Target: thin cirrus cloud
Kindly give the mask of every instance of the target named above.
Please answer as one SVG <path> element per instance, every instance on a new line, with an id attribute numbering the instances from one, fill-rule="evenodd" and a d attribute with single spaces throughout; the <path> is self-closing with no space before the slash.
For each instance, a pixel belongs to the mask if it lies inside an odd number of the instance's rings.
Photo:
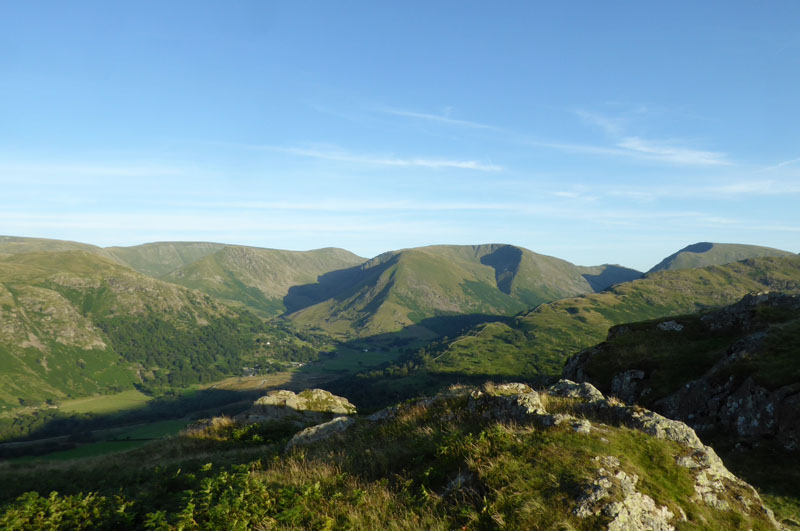
<path id="1" fill-rule="evenodd" d="M 377 111 L 387 114 L 403 117 L 429 121 L 455 126 L 477 129 L 482 129 L 496 131 L 504 131 L 500 127 L 467 120 L 456 119 L 446 116 L 405 110 L 392 108 L 381 108 Z"/>
<path id="2" fill-rule="evenodd" d="M 727 166 L 731 165 L 725 153 L 691 149 L 647 140 L 637 137 L 625 137 L 613 147 L 598 146 L 581 144 L 535 141 L 527 141 L 531 146 L 549 148 L 571 153 L 629 158 L 667 163 L 677 165 L 700 166 Z"/>
<path id="3" fill-rule="evenodd" d="M 607 190 L 605 195 L 640 201 L 651 201 L 668 198 L 718 199 L 725 197 L 734 199 L 742 197 L 761 196 L 783 196 L 800 194 L 800 184 L 770 180 L 743 180 L 739 179 L 725 184 L 682 185 L 678 186 L 628 187 Z"/>
<path id="4" fill-rule="evenodd" d="M 304 157 L 333 161 L 367 165 L 395 167 L 418 167 L 434 169 L 441 169 L 450 168 L 494 172 L 504 170 L 502 166 L 491 164 L 487 164 L 474 160 L 432 159 L 426 158 L 401 158 L 358 154 L 337 150 L 326 150 L 291 147 L 269 146 L 258 146 L 259 148 Z"/>
<path id="5" fill-rule="evenodd" d="M 618 135 L 622 133 L 623 127 L 623 120 L 620 118 L 614 118 L 579 109 L 572 112 L 583 120 L 602 129 L 609 135 Z"/>
<path id="6" fill-rule="evenodd" d="M 62 178 L 66 176 L 73 177 L 140 177 L 163 176 L 179 176 L 187 173 L 184 168 L 170 166 L 148 165 L 115 165 L 93 164 L 39 164 L 18 163 L 0 165 L 0 171 L 7 180 L 15 177 L 27 179 L 32 177 L 37 178 L 55 177 Z"/>
<path id="7" fill-rule="evenodd" d="M 631 111 L 617 116 L 611 116 L 579 109 L 571 111 L 580 119 L 603 130 L 607 136 L 614 139 L 614 147 L 593 146 L 570 144 L 543 144 L 569 151 L 582 153 L 626 157 L 665 162 L 670 164 L 696 166 L 722 166 L 731 165 L 725 153 L 684 147 L 671 142 L 656 141 L 625 133 L 634 116 L 640 118 L 647 114 L 647 107 L 640 106 Z"/>
<path id="8" fill-rule="evenodd" d="M 234 201 L 211 203 L 200 203 L 192 205 L 198 207 L 213 207 L 239 209 L 314 212 L 383 212 L 428 211 L 432 212 L 451 211 L 500 211 L 519 210 L 523 206 L 517 203 L 457 202 L 389 201 L 327 200 L 323 201 L 303 201 L 299 202 L 285 201 Z"/>
<path id="9" fill-rule="evenodd" d="M 714 166 L 731 164 L 727 159 L 726 154 L 719 152 L 700 150 L 674 146 L 662 143 L 650 141 L 637 137 L 626 137 L 616 145 L 620 148 L 647 157 L 672 163 L 687 165 Z"/>
<path id="10" fill-rule="evenodd" d="M 614 146 L 603 146 L 545 141 L 526 141 L 527 144 L 574 153 L 631 158 L 668 163 L 677 165 L 700 166 L 726 166 L 731 164 L 725 153 L 713 151 L 694 149 L 677 145 L 668 142 L 648 140 L 637 136 L 624 135 L 627 118 L 619 117 L 611 117 L 579 109 L 571 111 L 584 121 L 600 128 L 609 136 L 616 138 Z M 519 135 L 496 126 L 467 120 L 455 119 L 448 116 L 391 108 L 380 108 L 380 112 L 397 116 L 424 120 L 442 124 L 469 128 L 490 130 L 508 135 L 509 140 L 516 141 L 520 139 Z M 636 109 L 635 114 L 641 115 L 645 112 L 641 109 Z"/>
<path id="11" fill-rule="evenodd" d="M 789 166 L 800 163 L 800 158 L 795 158 L 793 159 L 785 160 L 770 166 L 765 167 L 757 171 L 766 172 L 777 170 Z"/>

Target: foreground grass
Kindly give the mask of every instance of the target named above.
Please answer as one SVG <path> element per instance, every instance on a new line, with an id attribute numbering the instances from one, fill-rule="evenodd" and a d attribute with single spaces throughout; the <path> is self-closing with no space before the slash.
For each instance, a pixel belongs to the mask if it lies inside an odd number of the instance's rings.
<path id="1" fill-rule="evenodd" d="M 0 527 L 7 529 L 49 528 L 56 529 L 269 529 L 273 528 L 304 529 L 596 529 L 608 522 L 603 513 L 583 519 L 573 513 L 574 504 L 583 487 L 597 476 L 597 456 L 615 456 L 626 473 L 639 476 L 638 489 L 678 515 L 683 510 L 688 520 L 679 524 L 681 529 L 766 529 L 763 520 L 694 503 L 691 471 L 675 466 L 675 458 L 687 449 L 620 426 L 601 425 L 589 434 L 578 434 L 566 425 L 550 428 L 492 422 L 466 408 L 466 396 L 428 405 L 409 403 L 394 420 L 378 424 L 363 420 L 338 437 L 302 450 L 282 452 L 292 430 L 282 425 L 242 427 L 224 417 L 178 436 L 121 455 L 77 462 L 3 467 L 0 472 L 7 480 L 0 489 Z M 570 412 L 571 401 L 560 398 L 547 406 Z"/>

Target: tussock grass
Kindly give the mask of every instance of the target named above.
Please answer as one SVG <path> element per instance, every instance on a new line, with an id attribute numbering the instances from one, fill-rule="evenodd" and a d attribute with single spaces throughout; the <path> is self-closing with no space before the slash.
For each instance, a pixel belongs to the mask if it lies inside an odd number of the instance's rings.
<path id="1" fill-rule="evenodd" d="M 758 529 L 762 523 L 756 518 L 717 511 L 692 502 L 693 478 L 690 470 L 675 465 L 675 457 L 685 450 L 675 443 L 656 439 L 631 429 L 609 425 L 585 435 L 574 432 L 567 424 L 545 429 L 536 425 L 492 422 L 467 407 L 466 388 L 453 387 L 448 398 L 432 402 L 417 400 L 402 405 L 393 419 L 378 423 L 362 420 L 346 432 L 317 444 L 283 453 L 286 437 L 279 431 L 245 431 L 229 418 L 221 417 L 189 429 L 178 436 L 130 453 L 79 465 L 29 469 L 14 474 L 39 474 L 38 494 L 4 497 L 6 505 L 0 511 L 0 525 L 10 529 L 23 528 L 46 506 L 62 510 L 70 518 L 83 513 L 93 527 L 172 529 L 546 529 L 596 529 L 608 521 L 602 514 L 583 519 L 572 514 L 576 499 L 598 474 L 597 456 L 617 456 L 625 473 L 639 476 L 638 489 L 677 514 L 682 510 L 688 515 L 687 529 L 752 527 Z M 583 401 L 543 395 L 549 411 L 590 415 Z M 124 515 L 114 511 L 124 506 Z M 622 495 L 612 490 L 612 498 Z"/>

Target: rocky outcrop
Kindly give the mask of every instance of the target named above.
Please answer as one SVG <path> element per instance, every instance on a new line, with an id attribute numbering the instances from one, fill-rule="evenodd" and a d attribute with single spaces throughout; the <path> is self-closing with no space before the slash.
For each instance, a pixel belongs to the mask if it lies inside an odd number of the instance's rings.
<path id="1" fill-rule="evenodd" d="M 581 519 L 602 514 L 610 518 L 608 529 L 619 531 L 636 531 L 644 529 L 658 531 L 672 531 L 676 527 L 670 523 L 676 516 L 665 506 L 658 506 L 652 498 L 635 490 L 640 477 L 634 474 L 630 475 L 622 470 L 620 460 L 612 456 L 598 456 L 593 459 L 598 464 L 597 477 L 591 484 L 584 486 L 573 513 Z M 615 492 L 621 492 L 621 501 L 613 501 Z M 684 514 L 682 520 L 686 519 Z"/>
<path id="2" fill-rule="evenodd" d="M 635 402 L 638 398 L 647 393 L 647 388 L 642 385 L 646 375 L 644 371 L 638 370 L 629 370 L 618 374 L 613 377 L 611 385 L 611 393 L 615 396 L 627 402 Z"/>
<path id="3" fill-rule="evenodd" d="M 548 389 L 548 394 L 555 396 L 569 398 L 578 398 L 586 400 L 590 402 L 597 402 L 606 400 L 603 395 L 595 386 L 585 382 L 578 383 L 565 379 L 561 379 L 558 383 L 551 385 Z"/>
<path id="4" fill-rule="evenodd" d="M 479 415 L 485 419 L 497 420 L 503 422 L 515 421 L 522 422 L 529 419 L 533 416 L 547 415 L 539 394 L 526 385 L 522 384 L 505 384 L 501 386 L 484 386 L 482 390 L 476 390 L 471 393 L 468 405 L 468 410 Z"/>
<path id="5" fill-rule="evenodd" d="M 252 407 L 247 411 L 236 417 L 237 421 L 244 424 L 277 422 L 290 422 L 300 427 L 325 421 L 336 415 L 356 415 L 356 408 L 347 399 L 334 395 L 327 391 L 319 389 L 310 389 L 297 394 L 287 390 L 280 390 L 272 391 L 255 401 Z"/>
<path id="6" fill-rule="evenodd" d="M 752 293 L 733 305 L 706 314 L 695 320 L 700 332 L 694 332 L 701 340 L 709 336 L 733 338 L 711 369 L 699 374 L 686 373 L 684 381 L 667 395 L 654 396 L 650 380 L 654 371 L 662 370 L 643 354 L 640 361 L 633 361 L 606 381 L 593 377 L 589 368 L 595 358 L 604 355 L 610 359 L 615 355 L 613 339 L 631 332 L 631 324 L 610 330 L 608 342 L 585 350 L 567 360 L 562 376 L 579 381 L 590 381 L 626 402 L 645 404 L 669 417 L 684 421 L 700 432 L 722 429 L 735 438 L 750 444 L 772 439 L 788 450 L 800 450 L 800 381 L 792 382 L 786 375 L 797 374 L 800 352 L 795 359 L 785 359 L 784 366 L 774 366 L 763 376 L 756 378 L 754 373 L 762 363 L 770 363 L 769 342 L 772 334 L 792 325 L 797 330 L 796 321 L 800 315 L 800 296 L 778 293 Z M 687 332 L 679 319 L 670 319 L 652 325 L 652 329 L 678 336 Z M 639 334 L 646 334 L 647 330 L 640 327 Z M 691 345 L 692 339 L 685 339 L 684 344 Z"/>
<path id="7" fill-rule="evenodd" d="M 562 380 L 539 392 L 524 384 L 486 384 L 479 388 L 456 386 L 433 397 L 417 399 L 382 410 L 367 417 L 369 422 L 360 422 L 351 417 L 341 416 L 320 424 L 306 428 L 294 435 L 286 446 L 286 451 L 328 440 L 333 437 L 346 437 L 354 428 L 363 430 L 357 438 L 365 437 L 376 425 L 422 417 L 435 424 L 455 422 L 501 423 L 516 426 L 530 426 L 535 430 L 565 429 L 579 437 L 587 437 L 586 444 L 598 440 L 609 445 L 612 437 L 625 437 L 626 430 L 636 430 L 675 445 L 673 467 L 694 480 L 691 500 L 670 500 L 647 490 L 647 482 L 639 475 L 650 472 L 649 468 L 623 461 L 624 457 L 602 453 L 594 456 L 590 466 L 596 472 L 572 493 L 572 516 L 588 522 L 607 522 L 607 529 L 622 531 L 648 529 L 668 531 L 675 529 L 688 519 L 681 506 L 690 503 L 714 510 L 735 512 L 777 528 L 778 525 L 753 488 L 730 473 L 713 450 L 703 444 L 691 428 L 682 422 L 670 419 L 641 407 L 626 405 L 615 398 L 607 398 L 591 384 Z M 454 499 L 482 499 L 476 470 L 460 470 L 442 489 L 440 496 Z M 298 407 L 297 398 L 286 392 L 274 393 L 262 400 L 272 407 Z"/>
<path id="8" fill-rule="evenodd" d="M 321 424 L 309 427 L 295 434 L 286 445 L 286 451 L 299 446 L 304 446 L 328 439 L 332 436 L 338 433 L 344 432 L 356 422 L 354 418 L 341 416 Z"/>

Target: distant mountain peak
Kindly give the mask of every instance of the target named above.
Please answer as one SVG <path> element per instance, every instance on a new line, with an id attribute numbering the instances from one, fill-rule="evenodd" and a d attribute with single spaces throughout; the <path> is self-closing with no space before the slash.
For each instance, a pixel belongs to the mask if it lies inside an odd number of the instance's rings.
<path id="1" fill-rule="evenodd" d="M 667 257 L 647 272 L 650 273 L 665 270 L 689 269 L 717 265 L 721 265 L 746 259 L 773 256 L 793 256 L 790 252 L 762 246 L 739 244 L 704 242 L 699 242 L 687 246 Z"/>

